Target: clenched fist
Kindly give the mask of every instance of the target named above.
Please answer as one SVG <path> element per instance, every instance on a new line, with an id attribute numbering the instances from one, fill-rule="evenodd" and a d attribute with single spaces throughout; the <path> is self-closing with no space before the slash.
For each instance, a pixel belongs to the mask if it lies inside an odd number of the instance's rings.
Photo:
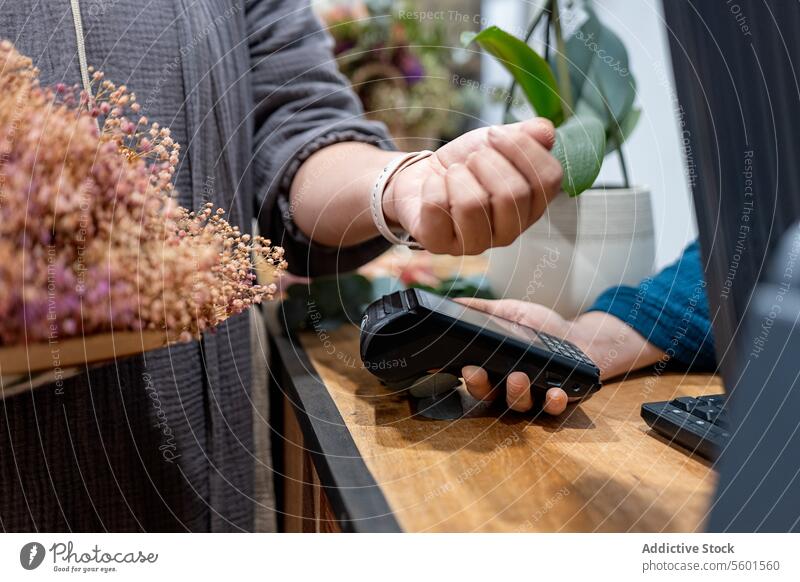
<path id="1" fill-rule="evenodd" d="M 390 225 L 399 225 L 427 250 L 436 254 L 475 255 L 493 247 L 509 245 L 544 213 L 546 206 L 560 190 L 562 171 L 560 164 L 549 152 L 555 141 L 555 129 L 548 120 L 537 118 L 525 122 L 477 129 L 463 135 L 437 150 L 433 155 L 406 168 L 393 177 L 387 188 L 383 201 L 384 214 Z"/>

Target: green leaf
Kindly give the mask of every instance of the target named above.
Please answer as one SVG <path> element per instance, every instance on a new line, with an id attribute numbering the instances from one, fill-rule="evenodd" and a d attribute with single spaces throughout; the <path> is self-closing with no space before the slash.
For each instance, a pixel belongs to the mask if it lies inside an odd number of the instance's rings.
<path id="1" fill-rule="evenodd" d="M 599 118 L 606 126 L 607 141 L 612 141 L 618 126 L 630 114 L 635 99 L 636 82 L 629 70 L 629 61 L 627 51 L 621 40 L 599 20 L 591 5 L 585 5 L 587 17 L 581 25 L 566 41 L 565 50 L 568 63 L 572 92 L 575 99 L 575 114 L 580 117 L 590 113 Z M 551 57 L 551 65 L 555 57 Z"/>
<path id="2" fill-rule="evenodd" d="M 605 152 L 605 128 L 602 122 L 594 116 L 581 117 L 573 116 L 556 130 L 556 139 L 552 153 L 561 163 L 564 173 L 561 188 L 571 196 L 576 196 L 591 187 L 599 174 Z"/>
<path id="3" fill-rule="evenodd" d="M 597 38 L 600 34 L 602 25 L 593 12 L 588 11 L 588 16 L 584 23 L 566 40 L 565 49 L 568 64 L 573 96 L 578 99 L 591 67 L 594 54 L 586 45 L 585 38 Z M 556 57 L 554 53 L 550 59 L 552 67 Z"/>
<path id="4" fill-rule="evenodd" d="M 564 120 L 564 112 L 555 77 L 548 63 L 523 41 L 495 26 L 492 26 L 480 32 L 474 39 L 485 50 L 499 61 L 513 76 L 537 114 L 550 120 L 558 127 Z"/>
<path id="5" fill-rule="evenodd" d="M 333 276 L 316 278 L 307 284 L 294 284 L 287 289 L 287 298 L 282 302 L 283 316 L 291 329 L 295 330 L 320 328 L 329 330 L 341 324 L 359 320 L 363 313 L 363 309 L 373 298 L 372 283 L 362 275 L 349 274 L 337 277 Z"/>
<path id="6" fill-rule="evenodd" d="M 620 123 L 631 111 L 636 96 L 636 82 L 629 70 L 629 61 L 627 51 L 619 37 L 597 20 L 593 12 L 590 12 L 590 20 L 594 19 L 597 23 L 591 32 L 594 36 L 589 36 L 590 32 L 584 33 L 578 32 L 582 38 L 578 39 L 583 46 L 584 51 L 588 51 L 592 56 L 589 67 L 585 72 L 584 79 L 576 100 L 587 104 L 601 120 L 605 121 L 607 128 Z"/>
<path id="7" fill-rule="evenodd" d="M 615 150 L 627 140 L 637 125 L 643 111 L 639 108 L 633 108 L 628 114 L 620 123 L 618 128 L 611 128 L 616 131 L 612 132 L 612 139 L 607 139 L 606 148 L 606 154 Z"/>
<path id="8" fill-rule="evenodd" d="M 624 81 L 609 79 L 609 74 L 600 72 L 601 68 L 593 68 L 584 87 L 579 101 L 585 103 L 597 116 L 601 117 L 609 128 L 613 125 L 618 124 L 630 113 L 634 103 L 636 91 L 636 85 L 634 79 L 630 77 Z"/>

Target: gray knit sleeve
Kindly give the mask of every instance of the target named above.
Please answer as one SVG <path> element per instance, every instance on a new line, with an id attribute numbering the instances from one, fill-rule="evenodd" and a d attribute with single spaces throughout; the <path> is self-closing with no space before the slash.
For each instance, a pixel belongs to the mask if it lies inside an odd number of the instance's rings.
<path id="1" fill-rule="evenodd" d="M 339 72 L 331 50 L 332 42 L 313 13 L 307 0 L 250 0 L 246 5 L 251 74 L 255 106 L 254 176 L 258 198 L 257 214 L 261 232 L 285 248 L 291 272 L 303 275 L 320 275 L 352 270 L 384 251 L 388 244 L 379 238 L 352 247 L 342 248 L 327 247 L 311 242 L 293 222 L 289 193 L 291 184 L 301 164 L 317 150 L 337 142 L 354 141 L 370 143 L 388 150 L 395 149 L 384 125 L 366 120 L 357 97 L 351 90 L 348 81 Z"/>

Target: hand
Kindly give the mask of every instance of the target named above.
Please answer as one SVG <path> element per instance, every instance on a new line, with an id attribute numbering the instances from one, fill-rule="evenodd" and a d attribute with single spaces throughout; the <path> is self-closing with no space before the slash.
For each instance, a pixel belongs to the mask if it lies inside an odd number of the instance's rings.
<path id="1" fill-rule="evenodd" d="M 384 212 L 389 224 L 398 224 L 429 251 L 437 254 L 474 255 L 493 247 L 509 245 L 544 213 L 546 206 L 560 190 L 562 171 L 560 164 L 549 152 L 555 141 L 555 129 L 548 120 L 538 118 L 519 123 L 472 130 L 442 147 L 434 155 L 404 169 L 392 179 L 384 197 Z"/>
<path id="2" fill-rule="evenodd" d="M 583 351 L 600 369 L 601 380 L 652 364 L 664 357 L 664 353 L 619 319 L 607 313 L 593 312 L 583 314 L 574 320 L 566 320 L 552 310 L 537 304 L 515 300 L 457 299 L 468 306 L 570 341 Z M 533 405 L 530 389 L 531 380 L 524 372 L 511 372 L 506 381 L 506 400 L 510 409 L 521 412 L 529 411 Z M 491 385 L 486 371 L 477 366 L 465 366 L 462 370 L 465 386 L 474 398 L 481 400 L 494 400 L 499 388 Z M 550 388 L 546 394 L 543 409 L 547 414 L 558 415 L 565 411 L 569 400 L 565 391 L 560 388 Z"/>

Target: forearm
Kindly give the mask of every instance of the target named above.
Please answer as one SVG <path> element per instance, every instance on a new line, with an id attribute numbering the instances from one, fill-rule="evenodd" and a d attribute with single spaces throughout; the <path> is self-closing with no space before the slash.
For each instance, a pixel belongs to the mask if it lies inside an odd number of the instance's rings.
<path id="1" fill-rule="evenodd" d="M 353 142 L 343 142 L 326 147 L 315 153 L 304 162 L 292 183 L 290 194 L 290 204 L 294 222 L 308 238 L 319 244 L 334 247 L 352 246 L 375 237 L 378 233 L 370 213 L 370 201 L 371 191 L 379 175 L 388 162 L 400 154 L 396 152 L 386 151 L 368 144 Z"/>
<path id="2" fill-rule="evenodd" d="M 666 356 L 662 350 L 650 343 L 641 335 L 615 316 L 601 312 L 589 312 L 578 317 L 570 328 L 569 339 L 578 346 L 597 364 L 601 371 L 601 378 L 605 380 L 641 368 L 653 365 Z"/>
<path id="3" fill-rule="evenodd" d="M 689 246 L 678 261 L 635 287 L 622 286 L 609 289 L 598 298 L 589 310 L 610 314 L 634 330 L 640 338 L 645 339 L 662 351 L 675 363 L 687 368 L 712 370 L 716 367 L 710 313 L 706 296 L 703 267 L 697 242 Z"/>

